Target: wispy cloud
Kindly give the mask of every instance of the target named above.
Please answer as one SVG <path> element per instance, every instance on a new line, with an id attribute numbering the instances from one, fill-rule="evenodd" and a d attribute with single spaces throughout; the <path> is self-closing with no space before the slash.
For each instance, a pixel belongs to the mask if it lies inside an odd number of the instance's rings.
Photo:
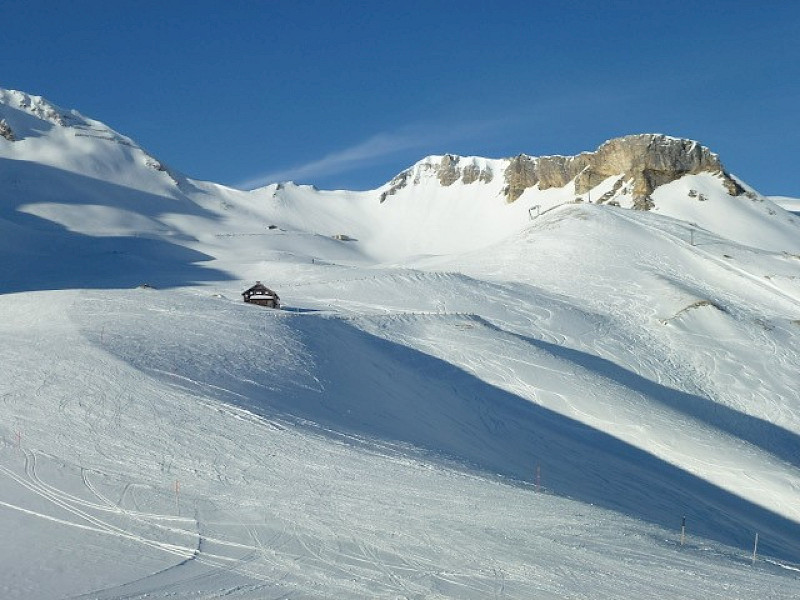
<path id="1" fill-rule="evenodd" d="M 272 183 L 290 180 L 302 180 L 309 181 L 326 176 L 347 172 L 378 162 L 382 158 L 401 153 L 408 150 L 436 147 L 440 147 L 444 144 L 478 135 L 479 133 L 499 124 L 500 120 L 490 121 L 471 122 L 448 128 L 419 124 L 411 125 L 395 131 L 376 134 L 354 145 L 328 154 L 318 159 L 289 168 L 267 172 L 238 183 L 236 187 L 244 189 L 251 189 Z"/>

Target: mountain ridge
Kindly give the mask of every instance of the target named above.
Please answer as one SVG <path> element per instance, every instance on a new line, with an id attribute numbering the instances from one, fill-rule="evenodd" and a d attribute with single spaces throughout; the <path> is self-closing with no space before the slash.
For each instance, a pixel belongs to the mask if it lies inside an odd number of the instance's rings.
<path id="1" fill-rule="evenodd" d="M 572 182 L 576 196 L 584 196 L 607 178 L 617 176 L 616 191 L 632 194 L 637 208 L 651 208 L 654 189 L 683 175 L 704 172 L 720 175 L 731 196 L 739 196 L 744 190 L 723 167 L 718 155 L 697 141 L 658 133 L 639 133 L 610 138 L 602 143 L 593 151 L 584 151 L 576 155 L 533 155 L 525 153 L 498 159 L 475 156 L 462 156 L 450 153 L 426 156 L 375 189 L 380 191 L 380 202 L 384 201 L 411 182 L 417 182 L 430 170 L 444 187 L 459 181 L 465 184 L 490 182 L 493 178 L 502 176 L 505 182 L 503 193 L 509 203 L 516 201 L 527 189 L 535 186 L 542 191 L 556 187 L 563 187 Z M 43 97 L 16 90 L 0 89 L 0 104 L 19 111 L 55 126 L 95 130 L 81 135 L 108 136 L 108 140 L 142 149 L 132 139 L 117 132 L 103 123 L 86 117 L 76 110 L 64 110 Z M 0 135 L 10 142 L 22 141 L 29 133 L 24 125 L 16 123 L 13 115 L 0 114 Z M 148 156 L 148 166 L 167 173 L 177 184 L 179 178 L 164 163 L 142 150 Z"/>
<path id="2" fill-rule="evenodd" d="M 0 118 L 5 135 L 0 138 L 0 160 L 10 160 L 0 174 L 0 191 L 13 205 L 24 199 L 22 211 L 86 232 L 85 222 L 97 223 L 102 230 L 138 234 L 146 221 L 146 233 L 170 231 L 170 240 L 197 237 L 197 227 L 176 227 L 170 213 L 201 212 L 216 221 L 227 223 L 235 230 L 261 221 L 327 236 L 343 235 L 357 240 L 345 254 L 364 254 L 380 260 L 395 260 L 404 256 L 450 253 L 493 244 L 521 229 L 530 218 L 561 205 L 581 202 L 655 211 L 696 225 L 742 243 L 800 252 L 800 236 L 794 231 L 798 220 L 726 172 L 717 154 L 695 141 L 658 134 L 637 134 L 605 141 L 597 150 L 572 156 L 553 155 L 538 157 L 522 154 L 506 159 L 446 155 L 425 157 L 377 189 L 361 192 L 317 190 L 314 186 L 275 184 L 249 191 L 191 179 L 174 171 L 131 140 L 102 123 L 56 106 L 42 97 L 14 91 L 0 93 Z M 136 215 L 137 202 L 124 202 L 126 215 L 119 214 L 119 204 L 98 210 L 109 202 L 84 176 L 148 194 L 147 211 Z M 57 186 L 38 185 L 62 170 L 80 175 L 60 178 Z M 32 175 L 46 165 L 59 171 Z M 161 209 L 157 207 L 160 197 L 167 199 Z M 738 225 L 749 219 L 758 219 L 747 226 Z"/>
<path id="3" fill-rule="evenodd" d="M 744 188 L 725 170 L 717 154 L 695 140 L 654 133 L 627 135 L 606 140 L 593 151 L 585 151 L 573 156 L 559 155 L 534 156 L 522 153 L 514 157 L 498 159 L 450 154 L 427 156 L 397 175 L 385 185 L 380 197 L 381 203 L 411 183 L 417 183 L 428 173 L 434 175 L 442 186 L 449 186 L 458 181 L 468 185 L 477 182 L 487 183 L 501 175 L 505 183 L 503 193 L 509 203 L 516 201 L 526 190 L 535 186 L 541 191 L 573 183 L 575 196 L 584 196 L 608 178 L 615 177 L 614 193 L 596 200 L 602 202 L 610 200 L 617 194 L 631 194 L 636 208 L 645 209 L 652 208 L 652 193 L 660 186 L 674 181 L 687 174 L 709 173 L 719 176 L 731 196 L 738 196 L 746 192 Z"/>

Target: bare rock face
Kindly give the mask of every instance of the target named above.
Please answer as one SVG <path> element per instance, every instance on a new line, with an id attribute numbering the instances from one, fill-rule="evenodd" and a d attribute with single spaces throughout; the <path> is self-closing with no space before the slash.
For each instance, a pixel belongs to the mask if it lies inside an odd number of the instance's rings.
<path id="1" fill-rule="evenodd" d="M 443 156 L 440 163 L 434 167 L 440 182 L 443 186 L 447 186 L 451 185 L 461 177 L 461 171 L 458 165 L 459 159 L 453 155 L 448 154 Z"/>
<path id="2" fill-rule="evenodd" d="M 8 124 L 4 118 L 0 122 L 0 137 L 2 137 L 9 141 L 15 142 L 16 138 L 11 128 Z"/>
<path id="3" fill-rule="evenodd" d="M 685 175 L 706 172 L 719 175 L 729 193 L 735 196 L 744 191 L 723 168 L 717 155 L 694 141 L 655 134 L 642 134 L 613 139 L 600 146 L 596 151 L 571 157 L 555 156 L 533 158 L 520 156 L 510 160 L 505 172 L 507 202 L 515 202 L 526 188 L 537 184 L 541 190 L 553 187 L 563 187 L 573 180 L 576 194 L 585 194 L 607 178 L 617 176 L 622 181 L 630 181 L 634 205 L 643 209 L 652 208 L 651 194 L 657 187 L 676 180 Z"/>
<path id="4" fill-rule="evenodd" d="M 509 203 L 515 201 L 527 188 L 532 187 L 539 182 L 539 178 L 536 166 L 536 159 L 520 153 L 517 157 L 510 159 L 509 164 L 505 171 L 504 175 L 506 182 L 506 186 L 504 192 Z"/>
<path id="5" fill-rule="evenodd" d="M 489 166 L 479 164 L 473 159 L 468 159 L 450 154 L 437 158 L 427 159 L 399 174 L 390 181 L 387 189 L 380 194 L 380 202 L 384 202 L 389 197 L 411 184 L 419 184 L 425 175 L 436 177 L 440 185 L 447 187 L 459 181 L 465 184 L 472 184 L 476 182 L 489 183 L 493 178 L 493 172 Z"/>
<path id="6" fill-rule="evenodd" d="M 431 166 L 443 186 L 448 186 L 460 180 L 467 185 L 477 181 L 488 182 L 492 180 L 493 175 L 491 169 L 487 167 L 482 168 L 476 163 L 451 154 L 444 155 L 439 163 Z"/>
<path id="7" fill-rule="evenodd" d="M 493 169 L 504 164 L 502 193 L 508 203 L 515 202 L 526 190 L 535 186 L 540 190 L 573 186 L 575 195 L 581 200 L 597 186 L 610 178 L 614 178 L 613 188 L 595 199 L 597 203 L 618 203 L 617 194 L 629 194 L 634 208 L 647 211 L 654 206 L 652 195 L 655 189 L 689 174 L 710 173 L 718 176 L 731 197 L 744 193 L 743 188 L 725 171 L 717 155 L 695 141 L 656 134 L 641 134 L 612 139 L 606 142 L 593 152 L 584 152 L 575 156 L 554 156 L 534 157 L 524 154 L 502 161 L 460 157 L 449 153 L 441 157 L 429 157 L 396 176 L 379 195 L 381 203 L 407 186 L 420 184 L 424 180 L 438 180 L 439 185 L 447 187 L 459 181 L 467 185 L 479 182 L 488 183 L 493 180 Z"/>
<path id="8" fill-rule="evenodd" d="M 610 176 L 622 174 L 633 181 L 632 191 L 634 198 L 649 197 L 657 187 L 675 180 L 687 174 L 695 174 L 703 172 L 716 173 L 723 173 L 723 168 L 716 154 L 694 141 L 672 138 L 661 135 L 640 135 L 619 138 L 606 142 L 595 152 L 589 168 L 600 176 L 595 184 Z"/>
<path id="9" fill-rule="evenodd" d="M 410 169 L 399 174 L 389 182 L 389 188 L 381 193 L 380 198 L 380 202 L 383 203 L 388 198 L 407 186 L 409 180 L 412 174 L 412 170 Z"/>
<path id="10" fill-rule="evenodd" d="M 489 167 L 482 168 L 475 164 L 469 164 L 463 168 L 461 179 L 464 184 L 470 184 L 477 181 L 487 183 L 491 181 L 493 177 L 492 171 Z"/>

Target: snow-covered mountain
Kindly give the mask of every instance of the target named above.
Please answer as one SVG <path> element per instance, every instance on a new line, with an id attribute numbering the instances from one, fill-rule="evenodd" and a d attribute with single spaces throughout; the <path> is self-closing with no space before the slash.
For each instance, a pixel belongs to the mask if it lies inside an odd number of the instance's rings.
<path id="1" fill-rule="evenodd" d="M 800 399 L 796 393 L 800 346 L 800 219 L 788 199 L 768 199 L 725 170 L 716 154 L 696 142 L 652 134 L 621 137 L 575 157 L 427 157 L 374 191 L 323 191 L 289 182 L 246 191 L 189 179 L 102 123 L 21 92 L 0 91 L 0 393 L 7 417 L 0 425 L 0 506 L 4 598 L 264 597 L 322 598 L 427 597 L 730 597 L 795 598 L 800 592 Z M 280 294 L 285 311 L 243 305 L 239 293 L 258 279 Z M 681 545 L 679 528 L 685 514 L 688 536 Z M 755 533 L 761 559 L 751 566 Z"/>

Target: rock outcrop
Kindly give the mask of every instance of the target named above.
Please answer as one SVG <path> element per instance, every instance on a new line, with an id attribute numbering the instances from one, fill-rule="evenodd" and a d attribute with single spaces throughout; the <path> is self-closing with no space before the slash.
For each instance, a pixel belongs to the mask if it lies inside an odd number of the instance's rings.
<path id="1" fill-rule="evenodd" d="M 38 118 L 59 126 L 65 126 L 69 120 L 76 117 L 63 111 L 40 96 L 34 96 L 20 91 L 0 89 L 0 103 L 17 108 L 30 114 Z"/>
<path id="2" fill-rule="evenodd" d="M 489 167 L 482 168 L 475 164 L 467 164 L 462 171 L 461 180 L 466 184 L 470 184 L 479 181 L 485 183 L 492 181 L 493 175 L 492 171 Z"/>
<path id="3" fill-rule="evenodd" d="M 493 172 L 489 166 L 479 164 L 473 159 L 465 158 L 450 154 L 439 157 L 430 157 L 422 161 L 413 167 L 399 174 L 388 183 L 389 187 L 380 194 L 380 202 L 384 202 L 388 198 L 407 186 L 411 182 L 418 184 L 424 175 L 431 174 L 436 177 L 441 185 L 447 187 L 459 181 L 465 184 L 480 182 L 489 183 L 493 178 Z"/>
<path id="4" fill-rule="evenodd" d="M 441 162 L 433 167 L 437 174 L 439 181 L 443 186 L 447 186 L 451 185 L 461 177 L 461 171 L 458 165 L 459 159 L 453 155 L 448 154 L 441 158 Z"/>
<path id="5" fill-rule="evenodd" d="M 412 169 L 404 171 L 393 178 L 389 183 L 389 187 L 380 194 L 380 202 L 382 203 L 390 196 L 395 194 L 400 190 L 406 187 L 412 174 Z"/>
<path id="6" fill-rule="evenodd" d="M 656 134 L 641 134 L 616 138 L 606 142 L 593 152 L 584 152 L 574 156 L 552 156 L 534 157 L 524 154 L 506 160 L 491 160 L 472 157 L 466 158 L 450 154 L 427 158 L 393 178 L 379 196 L 381 202 L 409 185 L 419 184 L 423 179 L 438 180 L 438 184 L 447 187 L 459 182 L 469 185 L 477 182 L 490 183 L 494 178 L 493 168 L 502 173 L 505 185 L 501 188 L 507 203 L 514 203 L 527 189 L 536 187 L 540 190 L 570 186 L 580 201 L 596 187 L 610 178 L 615 178 L 611 188 L 604 187 L 603 192 L 592 199 L 594 203 L 617 202 L 616 195 L 629 195 L 631 207 L 647 211 L 654 206 L 652 195 L 655 189 L 689 174 L 710 173 L 718 176 L 731 196 L 737 196 L 745 192 L 743 188 L 725 171 L 717 155 L 695 141 Z"/>
<path id="7" fill-rule="evenodd" d="M 515 200 L 528 188 L 535 186 L 539 181 L 539 175 L 536 166 L 536 159 L 525 154 L 521 154 L 510 160 L 509 164 L 504 173 L 506 184 L 504 191 L 510 203 Z"/>
<path id="8" fill-rule="evenodd" d="M 13 131 L 5 119 L 0 119 L 0 137 L 2 137 L 9 141 L 15 142 L 16 138 L 14 134 Z"/>
<path id="9" fill-rule="evenodd" d="M 442 186 L 449 186 L 460 180 L 467 185 L 477 181 L 488 182 L 492 180 L 493 174 L 489 167 L 481 167 L 473 161 L 452 154 L 448 154 L 443 156 L 438 163 L 423 164 L 422 167 L 434 171 Z"/>
<path id="10" fill-rule="evenodd" d="M 583 153 L 573 157 L 551 156 L 537 158 L 521 155 L 510 160 L 504 174 L 506 182 L 504 191 L 508 202 L 514 202 L 528 188 L 538 184 L 540 191 L 554 187 L 562 187 L 573 181 L 575 194 L 585 194 L 597 185 L 610 177 L 618 177 L 620 182 L 630 182 L 629 188 L 636 208 L 648 209 L 653 206 L 651 195 L 657 187 L 676 180 L 685 175 L 706 172 L 719 175 L 729 193 L 734 196 L 741 194 L 744 190 L 724 169 L 715 153 L 694 141 L 655 134 L 642 134 L 613 139 L 606 142 L 593 152 Z"/>

